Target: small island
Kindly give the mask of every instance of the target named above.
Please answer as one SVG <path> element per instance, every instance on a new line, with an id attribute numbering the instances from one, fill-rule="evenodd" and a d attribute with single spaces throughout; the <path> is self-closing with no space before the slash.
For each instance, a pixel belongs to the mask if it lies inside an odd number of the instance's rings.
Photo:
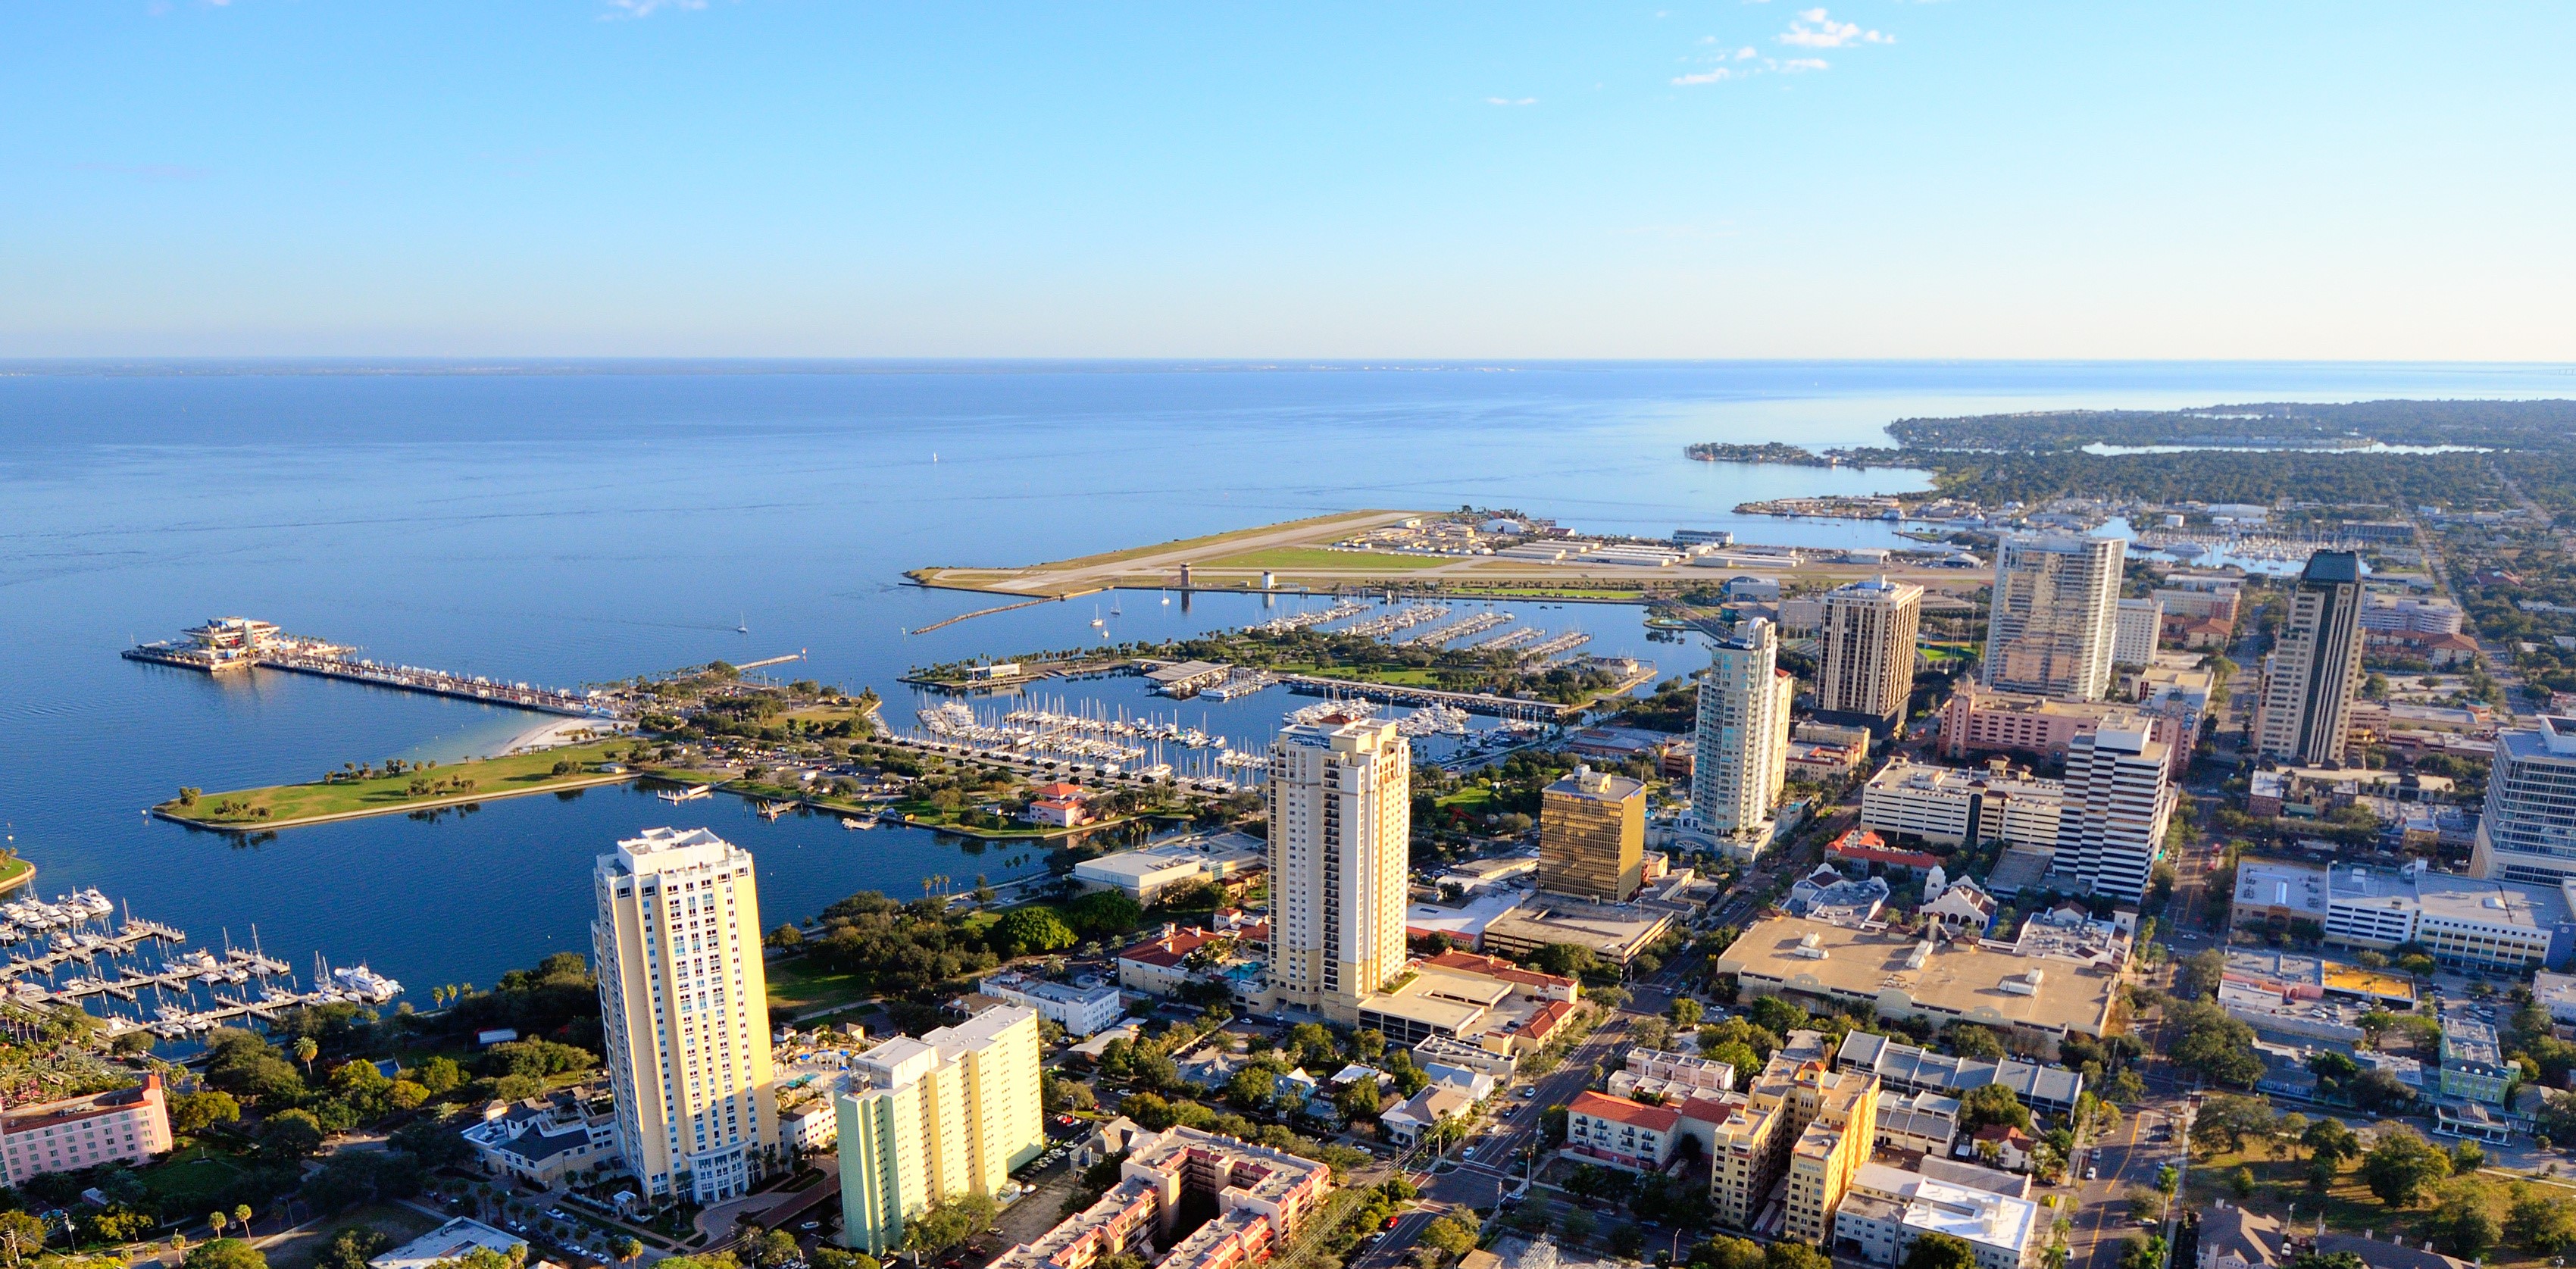
<path id="1" fill-rule="evenodd" d="M 1840 465 L 1838 459 L 1828 454 L 1821 454 L 1795 445 L 1779 442 L 1769 442 L 1757 444 L 1704 442 L 1686 446 L 1686 457 L 1699 461 L 1831 467 Z"/>

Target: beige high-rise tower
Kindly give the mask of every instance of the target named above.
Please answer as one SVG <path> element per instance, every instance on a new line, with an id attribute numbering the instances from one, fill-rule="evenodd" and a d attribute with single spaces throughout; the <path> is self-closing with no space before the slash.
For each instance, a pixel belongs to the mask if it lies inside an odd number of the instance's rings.
<path id="1" fill-rule="evenodd" d="M 1272 951 L 1271 978 L 1283 1005 L 1318 1012 L 1336 1021 L 1356 1022 L 1360 999 L 1385 987 L 1404 967 L 1410 820 L 1409 747 L 1391 722 L 1327 716 L 1313 723 L 1284 727 L 1272 745 L 1268 787 Z"/>
<path id="2" fill-rule="evenodd" d="M 656 828 L 621 843 L 595 863 L 594 951 L 609 1071 L 616 1101 L 618 1145 L 624 1161 L 650 1193 L 705 1204 L 741 1195 L 782 1159 L 776 1119 L 759 913 L 752 857 L 709 831 Z"/>
<path id="3" fill-rule="evenodd" d="M 1824 595 L 1821 656 L 1815 690 L 1816 717 L 1828 723 L 1868 727 L 1875 735 L 1884 736 L 1901 723 L 1912 691 L 1923 587 L 1892 582 L 1883 576 L 1837 588 Z"/>
<path id="4" fill-rule="evenodd" d="M 1980 683 L 1987 688 L 2077 700 L 2101 700 L 2110 686 L 2125 543 L 2117 538 L 2038 535 L 2005 537 L 1999 545 Z"/>
<path id="5" fill-rule="evenodd" d="M 1643 883 L 1644 787 L 1639 781 L 1581 767 L 1543 789 L 1539 830 L 1540 855 L 1536 881 L 1542 891 L 1611 902 L 1624 902 L 1634 896 Z"/>
<path id="6" fill-rule="evenodd" d="M 2359 625 L 2363 591 L 2359 557 L 2352 552 L 2320 551 L 2312 553 L 2292 594 L 2274 650 L 2265 657 L 2253 730 L 2257 755 L 2303 766 L 2339 763 L 2344 758 L 2354 697 L 2362 677 L 2363 639 Z"/>

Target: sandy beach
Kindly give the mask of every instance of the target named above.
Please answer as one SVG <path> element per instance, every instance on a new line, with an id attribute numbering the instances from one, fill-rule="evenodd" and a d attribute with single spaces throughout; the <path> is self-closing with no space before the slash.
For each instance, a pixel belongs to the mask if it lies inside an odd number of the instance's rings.
<path id="1" fill-rule="evenodd" d="M 623 733 L 626 726 L 612 720 L 588 718 L 552 718 L 516 734 L 491 757 L 530 750 L 553 747 Z"/>

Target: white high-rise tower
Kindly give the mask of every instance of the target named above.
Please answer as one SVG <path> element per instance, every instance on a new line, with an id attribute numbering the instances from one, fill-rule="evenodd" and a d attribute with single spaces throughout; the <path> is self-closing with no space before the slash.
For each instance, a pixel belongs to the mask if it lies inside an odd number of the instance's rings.
<path id="1" fill-rule="evenodd" d="M 617 1138 L 624 1161 L 650 1193 L 704 1204 L 741 1195 L 781 1159 L 772 1084 L 771 1042 L 752 856 L 704 829 L 655 828 L 596 859 L 593 937 L 606 1052 L 618 1113 Z"/>
<path id="2" fill-rule="evenodd" d="M 1328 717 L 1281 730 L 1272 746 L 1268 788 L 1272 950 L 1270 976 L 1283 1004 L 1321 1013 L 1337 1021 L 1356 1021 L 1360 999 L 1383 988 L 1404 966 L 1410 822 L 1409 746 L 1391 722 Z"/>
<path id="3" fill-rule="evenodd" d="M 1784 788 L 1795 679 L 1777 668 L 1777 641 L 1771 624 L 1758 618 L 1740 624 L 1736 635 L 1714 645 L 1711 668 L 1699 689 L 1692 803 L 1699 822 L 1746 857 L 1759 852 L 1774 829 L 1772 815 Z"/>
<path id="4" fill-rule="evenodd" d="M 2068 751 L 2054 867 L 2073 874 L 2091 892 L 2135 903 L 2144 896 L 2155 864 L 2162 858 L 2176 795 L 2168 780 L 2168 745 L 2154 739 L 2145 718 L 2115 715 L 2074 738 Z"/>

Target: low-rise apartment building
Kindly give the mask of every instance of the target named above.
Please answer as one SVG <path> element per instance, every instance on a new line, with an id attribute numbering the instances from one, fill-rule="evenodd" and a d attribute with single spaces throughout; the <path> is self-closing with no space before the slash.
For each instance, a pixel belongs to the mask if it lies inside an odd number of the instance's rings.
<path id="1" fill-rule="evenodd" d="M 1035 1011 L 1042 1018 L 1058 1023 L 1072 1036 L 1087 1037 L 1117 1023 L 1125 1008 L 1118 987 L 1104 983 L 1082 986 L 1055 982 L 1016 972 L 1006 972 L 979 979 L 979 990 L 988 996 Z"/>
<path id="2" fill-rule="evenodd" d="M 2028 1269 L 2047 1243 L 2039 1206 L 2028 1199 L 2026 1181 L 1990 1170 L 1927 1157 L 1913 1171 L 1869 1163 L 1857 1169 L 1849 1194 L 1835 1214 L 1832 1251 L 1879 1265 L 1901 1265 L 1923 1235 L 1939 1232 L 1965 1241 L 1974 1253 L 1978 1269 Z"/>
<path id="3" fill-rule="evenodd" d="M 612 1096 L 605 1086 L 590 1086 L 511 1103 L 491 1103 L 482 1121 L 461 1131 L 487 1173 L 514 1177 L 540 1187 L 552 1187 L 573 1172 L 587 1170 L 616 1155 L 616 1114 Z"/>
<path id="4" fill-rule="evenodd" d="M 1322 1163 L 1215 1134 L 1179 1126 L 1132 1139 L 1118 1183 L 1089 1206 L 1034 1240 L 995 1257 L 990 1269 L 1069 1269 L 1092 1266 L 1111 1256 L 1135 1255 L 1157 1269 L 1234 1269 L 1269 1259 L 1320 1210 L 1331 1189 L 1330 1172 Z M 1157 1256 L 1155 1249 L 1177 1235 L 1185 1204 L 1215 1214 Z"/>

